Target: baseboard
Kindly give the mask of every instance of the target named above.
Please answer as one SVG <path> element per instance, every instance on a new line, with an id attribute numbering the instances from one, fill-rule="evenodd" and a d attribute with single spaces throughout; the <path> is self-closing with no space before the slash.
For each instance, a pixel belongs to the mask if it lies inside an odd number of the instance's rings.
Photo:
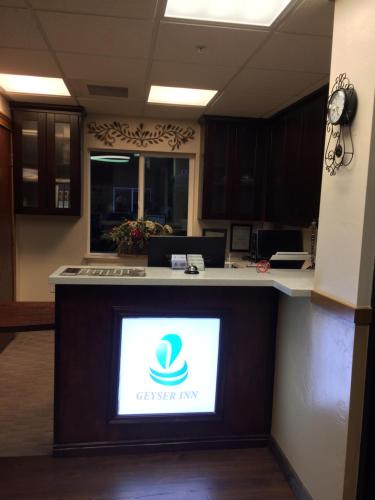
<path id="1" fill-rule="evenodd" d="M 15 334 L 10 332 L 11 333 L 0 333 L 0 353 L 4 350 L 11 341 L 15 338 Z"/>
<path id="2" fill-rule="evenodd" d="M 241 438 L 230 438 L 181 440 L 152 442 L 105 442 L 54 444 L 53 449 L 53 455 L 56 457 L 101 455 L 116 454 L 136 452 L 169 451 L 176 451 L 204 449 L 220 449 L 260 447 L 267 447 L 269 444 L 269 436 L 248 436 Z"/>
<path id="3" fill-rule="evenodd" d="M 282 451 L 275 439 L 271 435 L 270 440 L 269 447 L 280 467 L 290 487 L 298 500 L 313 500 L 312 496 L 308 492 L 292 466 Z"/>

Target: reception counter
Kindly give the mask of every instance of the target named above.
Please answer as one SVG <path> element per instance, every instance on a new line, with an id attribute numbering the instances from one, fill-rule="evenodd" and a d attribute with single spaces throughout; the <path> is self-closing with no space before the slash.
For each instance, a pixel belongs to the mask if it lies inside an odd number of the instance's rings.
<path id="1" fill-rule="evenodd" d="M 84 454 L 134 449 L 181 449 L 203 447 L 246 446 L 266 446 L 269 439 L 271 422 L 275 337 L 279 293 L 285 293 L 293 297 L 309 297 L 312 287 L 313 273 L 309 271 L 271 270 L 266 274 L 257 273 L 255 269 L 208 269 L 198 275 L 189 275 L 164 268 L 145 268 L 145 276 L 120 276 L 120 268 L 63 266 L 49 277 L 56 290 L 56 351 L 54 455 Z"/>
<path id="2" fill-rule="evenodd" d="M 114 267 L 108 266 L 61 266 L 50 276 L 49 283 L 57 285 L 102 285 L 151 286 L 224 286 L 247 287 L 269 287 L 274 288 L 290 296 L 301 297 L 309 297 L 313 286 L 314 271 L 287 270 L 271 269 L 265 273 L 260 273 L 253 267 L 239 269 L 235 268 L 225 269 L 209 268 L 197 275 L 189 275 L 180 270 L 172 270 L 168 268 L 145 267 L 145 276 L 134 277 L 106 276 L 105 272 L 101 275 L 88 276 L 84 275 L 61 275 L 67 269 L 110 269 Z"/>

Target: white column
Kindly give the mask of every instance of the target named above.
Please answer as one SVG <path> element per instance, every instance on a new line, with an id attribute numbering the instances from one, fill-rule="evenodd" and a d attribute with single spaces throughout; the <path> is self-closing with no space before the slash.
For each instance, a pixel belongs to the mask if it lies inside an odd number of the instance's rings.
<path id="1" fill-rule="evenodd" d="M 330 85 L 331 89 L 337 75 L 345 72 L 355 87 L 358 97 L 358 110 L 352 126 L 352 134 L 354 146 L 354 157 L 349 167 L 342 167 L 335 176 L 330 176 L 327 170 L 323 171 L 317 251 L 315 289 L 356 306 L 366 306 L 370 302 L 375 246 L 375 228 L 372 218 L 375 213 L 375 189 L 374 112 L 375 67 L 374 60 L 375 34 L 375 0 L 337 0 L 335 4 L 335 10 Z"/>

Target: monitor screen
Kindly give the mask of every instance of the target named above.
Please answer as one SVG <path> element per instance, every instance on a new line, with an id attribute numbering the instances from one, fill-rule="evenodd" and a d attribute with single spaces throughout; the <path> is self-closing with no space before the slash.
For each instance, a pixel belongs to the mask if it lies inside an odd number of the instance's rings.
<path id="1" fill-rule="evenodd" d="M 182 236 L 155 236 L 150 238 L 148 252 L 148 266 L 155 267 L 169 267 L 171 264 L 171 254 L 202 254 L 205 263 L 205 267 L 223 268 L 225 261 L 225 253 L 226 241 L 224 237 L 204 237 Z"/>
<path id="2" fill-rule="evenodd" d="M 256 259 L 270 259 L 272 255 L 279 251 L 286 252 L 301 252 L 303 248 L 302 232 L 299 230 L 258 230 L 257 235 L 257 252 Z"/>
<path id="3" fill-rule="evenodd" d="M 121 339 L 117 412 L 118 416 L 143 416 L 176 414 L 215 413 L 217 384 L 220 331 L 221 318 L 213 317 L 123 317 L 121 325 Z"/>

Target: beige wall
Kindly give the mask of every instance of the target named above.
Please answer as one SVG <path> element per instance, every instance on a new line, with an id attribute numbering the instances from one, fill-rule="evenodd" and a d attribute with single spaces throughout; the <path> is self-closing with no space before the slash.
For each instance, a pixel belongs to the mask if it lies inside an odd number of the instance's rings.
<path id="1" fill-rule="evenodd" d="M 338 74 L 345 72 L 356 89 L 358 97 L 358 109 L 352 128 L 354 147 L 354 158 L 349 167 L 341 169 L 335 176 L 330 176 L 325 170 L 323 175 L 319 224 L 319 233 L 317 250 L 315 288 L 354 305 L 368 305 L 371 293 L 373 260 L 375 252 L 375 233 L 372 220 L 375 208 L 374 168 L 370 169 L 370 165 L 374 166 L 374 112 L 375 66 L 372 62 L 375 43 L 375 2 L 371 0 L 337 0 L 335 6 L 330 88 Z"/>
<path id="2" fill-rule="evenodd" d="M 314 305 L 307 299 L 300 299 L 280 296 L 276 356 L 272 434 L 306 488 L 314 500 L 331 500 L 356 499 L 352 495 L 356 477 L 356 467 L 349 467 L 347 471 L 351 477 L 346 480 L 346 457 L 352 393 L 352 372 L 357 373 L 357 383 L 359 390 L 354 393 L 361 399 L 361 388 L 363 384 L 363 353 L 366 352 L 367 333 L 365 329 L 356 332 L 355 325 L 339 318 Z M 361 408 L 360 403 L 355 406 Z"/>
<path id="3" fill-rule="evenodd" d="M 331 87 L 336 76 L 344 71 L 355 86 L 358 97 L 358 111 L 352 126 L 352 132 L 354 147 L 354 157 L 350 166 L 339 171 L 336 176 L 329 176 L 327 172 L 323 174 L 317 254 L 317 265 L 315 279 L 315 288 L 355 306 L 370 306 L 374 266 L 375 248 L 375 228 L 374 224 L 375 204 L 375 174 L 374 170 L 375 156 L 375 67 L 372 63 L 375 44 L 375 4 L 373 0 L 338 0 L 335 4 L 331 73 Z M 359 459 L 362 422 L 362 414 L 367 345 L 368 328 L 362 327 L 355 330 L 355 346 L 353 350 L 353 359 L 350 406 L 343 499 L 351 500 L 355 498 Z"/>
<path id="4" fill-rule="evenodd" d="M 54 297 L 48 284 L 48 276 L 62 264 L 80 264 L 86 252 L 86 217 L 81 218 L 50 216 L 39 216 L 17 215 L 16 220 L 16 240 L 17 244 L 16 261 L 16 300 L 52 301 Z"/>

